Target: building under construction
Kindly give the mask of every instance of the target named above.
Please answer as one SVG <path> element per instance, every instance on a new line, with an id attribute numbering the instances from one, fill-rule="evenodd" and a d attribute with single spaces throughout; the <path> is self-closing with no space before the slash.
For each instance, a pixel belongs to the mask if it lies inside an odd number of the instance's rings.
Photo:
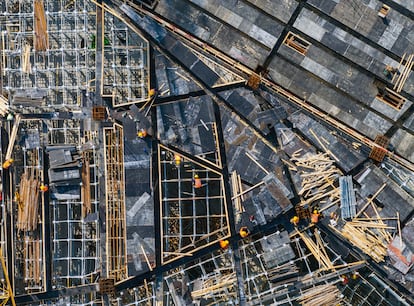
<path id="1" fill-rule="evenodd" d="M 309 0 L 239 1 L 217 0 L 5 0 L 0 3 L 0 51 L 1 203 L 0 244 L 2 304 L 25 305 L 414 305 L 414 270 L 414 178 L 414 40 L 414 4 L 398 0 Z"/>

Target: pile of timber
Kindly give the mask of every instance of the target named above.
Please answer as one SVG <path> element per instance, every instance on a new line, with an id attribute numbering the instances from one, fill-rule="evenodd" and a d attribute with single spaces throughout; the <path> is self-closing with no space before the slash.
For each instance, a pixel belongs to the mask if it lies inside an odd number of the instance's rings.
<path id="1" fill-rule="evenodd" d="M 8 112 L 9 105 L 8 104 L 8 99 L 2 95 L 0 95 L 0 114 L 1 116 L 5 116 Z"/>
<path id="2" fill-rule="evenodd" d="M 330 198 L 335 200 L 337 204 L 340 200 L 340 193 L 338 188 L 334 184 L 334 183 L 342 173 L 334 164 L 334 162 L 327 153 L 320 153 L 316 154 L 307 154 L 299 157 L 293 154 L 291 160 L 294 164 L 294 168 L 299 173 L 301 180 L 301 188 L 298 193 L 302 198 L 300 205 L 313 207 L 314 202 L 319 201 L 329 196 Z"/>
<path id="3" fill-rule="evenodd" d="M 327 253 L 324 243 L 319 233 L 318 229 L 315 228 L 314 235 L 315 241 L 305 232 L 296 231 L 297 233 L 304 243 L 309 250 L 318 262 L 322 270 L 335 270 L 335 268 Z"/>
<path id="4" fill-rule="evenodd" d="M 301 295 L 298 299 L 298 302 L 302 305 L 308 306 L 333 305 L 340 305 L 342 300 L 342 295 L 338 288 L 333 284 L 326 284 L 312 287 L 303 291 Z"/>
<path id="5" fill-rule="evenodd" d="M 25 247 L 24 251 L 25 257 L 25 265 L 24 276 L 25 282 L 32 286 L 40 285 L 41 279 L 41 242 L 30 237 L 25 237 Z"/>
<path id="6" fill-rule="evenodd" d="M 371 220 L 365 220 L 353 219 L 352 221 L 346 222 L 341 230 L 334 229 L 352 244 L 360 249 L 378 263 L 384 261 L 387 254 L 388 245 L 392 238 L 392 237 L 388 230 L 392 230 L 396 229 L 387 225 L 381 219 Z"/>
<path id="7" fill-rule="evenodd" d="M 17 227 L 18 231 L 33 231 L 37 229 L 38 223 L 39 199 L 39 190 L 40 184 L 39 180 L 35 178 L 35 169 L 26 170 L 21 177 L 20 184 L 20 192 L 16 201 L 18 202 L 18 206 Z"/>
<path id="8" fill-rule="evenodd" d="M 35 50 L 40 51 L 46 51 L 49 47 L 48 35 L 47 30 L 47 24 L 46 17 L 43 0 L 34 0 L 34 23 L 35 31 L 34 44 Z"/>
<path id="9" fill-rule="evenodd" d="M 194 290 L 190 293 L 193 299 L 208 298 L 220 298 L 221 295 L 227 296 L 224 300 L 228 299 L 228 293 L 233 291 L 235 295 L 236 294 L 233 288 L 236 282 L 235 271 L 227 274 L 223 274 L 217 277 L 209 277 L 203 280 L 202 289 Z"/>
<path id="10" fill-rule="evenodd" d="M 82 182 L 81 189 L 81 200 L 83 204 L 82 208 L 82 213 L 84 217 L 91 212 L 91 198 L 90 177 L 90 165 L 89 161 L 85 155 L 83 157 L 83 161 L 81 175 Z"/>

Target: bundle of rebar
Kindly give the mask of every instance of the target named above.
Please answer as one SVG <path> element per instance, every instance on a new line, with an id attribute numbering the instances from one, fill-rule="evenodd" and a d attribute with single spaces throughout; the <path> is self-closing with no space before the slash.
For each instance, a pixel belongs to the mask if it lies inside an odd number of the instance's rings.
<path id="1" fill-rule="evenodd" d="M 226 289 L 233 286 L 236 283 L 235 272 L 232 273 L 221 275 L 218 277 L 210 277 L 204 280 L 201 289 L 192 291 L 191 295 L 193 299 L 204 298 L 212 297 L 218 295 L 227 294 Z M 233 289 L 229 291 L 234 291 Z"/>
<path id="2" fill-rule="evenodd" d="M 342 299 L 341 294 L 338 288 L 333 284 L 324 284 L 326 285 L 321 285 L 310 288 L 303 291 L 301 295 L 298 299 L 301 305 L 310 306 L 317 306 L 324 305 L 328 306 L 341 304 Z"/>
<path id="3" fill-rule="evenodd" d="M 32 231 L 37 229 L 38 223 L 39 197 L 39 191 L 40 183 L 38 179 L 36 179 L 34 174 L 35 170 L 31 169 L 30 174 L 27 169 L 23 174 L 21 178 L 20 185 L 20 192 L 16 200 L 18 203 L 18 209 L 17 224 L 16 224 L 18 231 Z"/>

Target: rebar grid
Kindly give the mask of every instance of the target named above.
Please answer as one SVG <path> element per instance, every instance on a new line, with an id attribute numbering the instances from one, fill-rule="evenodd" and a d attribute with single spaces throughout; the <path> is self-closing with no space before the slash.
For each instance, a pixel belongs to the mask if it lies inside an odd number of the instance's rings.
<path id="1" fill-rule="evenodd" d="M 110 14 L 106 12 L 105 17 L 104 52 L 103 96 L 112 97 L 113 106 L 121 106 L 145 101 L 149 99 L 148 93 L 149 91 L 148 42 L 142 38 L 125 25 L 122 21 Z"/>
<path id="2" fill-rule="evenodd" d="M 85 204 L 78 200 L 56 200 L 52 202 L 53 212 L 53 267 L 52 271 L 53 281 L 53 286 L 56 288 L 67 287 L 92 283 L 96 282 L 100 263 L 100 247 L 99 249 L 100 242 L 98 216 L 99 212 L 98 207 L 99 201 L 98 164 L 98 153 L 93 145 L 92 148 L 84 153 L 89 162 L 90 174 L 90 216 L 97 215 L 93 218 L 89 218 L 84 212 L 84 208 Z M 85 139 L 82 138 L 79 144 L 87 142 L 95 142 L 96 134 L 92 133 L 86 135 Z M 95 294 L 83 296 L 79 301 L 83 302 L 93 300 Z"/>
<path id="3" fill-rule="evenodd" d="M 221 173 L 205 167 L 189 159 L 181 157 L 179 166 L 176 164 L 174 152 L 163 147 L 160 149 L 159 166 L 160 173 L 159 175 L 162 216 L 161 220 L 163 245 L 162 254 L 163 261 L 167 262 L 181 256 L 185 256 L 194 251 L 216 242 L 229 235 L 229 227 L 226 203 L 223 188 L 223 179 Z M 196 174 L 201 180 L 202 186 L 198 188 L 193 184 Z"/>
<path id="4" fill-rule="evenodd" d="M 91 82 L 95 77 L 95 51 L 91 47 L 91 40 L 96 27 L 95 12 L 95 6 L 91 1 L 83 0 L 64 0 L 60 1 L 44 0 L 45 14 L 49 47 L 46 51 L 35 51 L 34 46 L 34 16 L 33 1 L 20 1 L 18 5 L 3 4 L 2 10 L 3 14 L 0 18 L 1 41 L 3 45 L 2 56 L 4 68 L 4 90 L 7 95 L 11 95 L 16 90 L 22 90 L 30 88 L 48 89 L 46 104 L 54 106 L 60 105 L 64 106 L 77 107 L 81 105 L 82 90 L 90 90 Z M 27 72 L 23 66 L 28 56 L 31 69 Z M 29 46 L 29 52 L 25 54 L 25 46 Z"/>

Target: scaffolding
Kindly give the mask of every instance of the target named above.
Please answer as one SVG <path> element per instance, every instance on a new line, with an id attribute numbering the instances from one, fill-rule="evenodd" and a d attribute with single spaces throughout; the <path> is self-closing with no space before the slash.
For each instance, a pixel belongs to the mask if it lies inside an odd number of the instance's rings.
<path id="1" fill-rule="evenodd" d="M 108 277 L 112 277 L 117 281 L 127 278 L 128 274 L 127 269 L 126 230 L 125 192 L 124 157 L 123 129 L 121 125 L 115 123 L 112 127 L 106 127 L 103 129 L 104 137 L 105 163 L 106 205 L 106 239 L 107 265 Z"/>

